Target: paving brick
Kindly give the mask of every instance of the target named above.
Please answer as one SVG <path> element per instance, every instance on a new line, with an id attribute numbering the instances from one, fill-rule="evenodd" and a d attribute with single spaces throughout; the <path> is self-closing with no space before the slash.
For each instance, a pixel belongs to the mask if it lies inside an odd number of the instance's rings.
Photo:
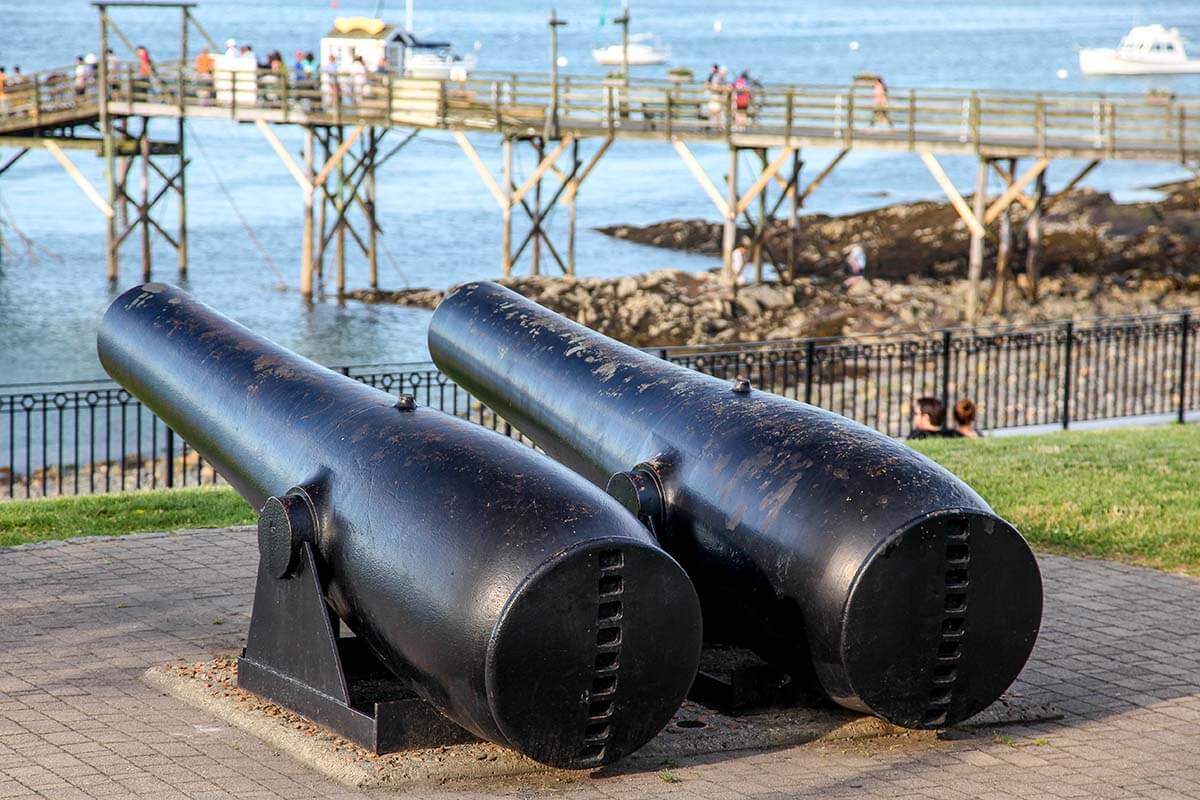
<path id="1" fill-rule="evenodd" d="M 180 798 L 375 797 L 331 782 L 260 741 L 143 686 L 138 677 L 149 666 L 176 660 L 193 661 L 239 650 L 248 624 L 257 555 L 253 530 L 239 529 L 92 539 L 0 550 L 0 603 L 7 621 L 0 633 L 0 797 Z M 558 796 L 579 800 L 598 798 L 678 798 L 907 797 L 940 800 L 971 798 L 1200 797 L 1200 581 L 1118 564 L 1042 556 L 1047 605 L 1042 636 L 1014 691 L 1068 712 L 1062 721 L 1008 727 L 920 746 L 883 740 L 838 746 L 820 743 L 763 753 L 718 754 L 684 760 L 672 770 L 681 781 L 667 784 L 654 773 L 619 773 L 533 792 L 518 785 L 441 790 L 421 795 L 439 798 Z"/>

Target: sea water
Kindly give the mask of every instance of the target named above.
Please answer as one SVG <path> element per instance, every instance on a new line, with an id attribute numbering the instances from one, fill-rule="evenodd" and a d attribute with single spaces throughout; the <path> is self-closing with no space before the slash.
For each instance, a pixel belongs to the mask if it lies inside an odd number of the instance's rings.
<path id="1" fill-rule="evenodd" d="M 1078 74 L 1075 46 L 1113 46 L 1131 25 L 1158 22 L 1200 37 L 1200 2 L 1097 0 L 987 2 L 888 0 L 848 3 L 748 0 L 714 3 L 674 0 L 634 0 L 632 32 L 653 32 L 673 48 L 673 64 L 689 67 L 701 78 L 715 61 L 766 82 L 847 84 L 856 72 L 881 73 L 892 86 L 1143 92 L 1158 87 L 1200 95 L 1200 77 L 1087 79 Z M 424 359 L 428 311 L 319 298 L 310 307 L 297 293 L 302 199 L 295 183 L 255 127 L 210 119 L 188 122 L 189 278 L 179 281 L 173 252 L 160 242 L 154 249 L 154 279 L 178 282 L 201 299 L 279 343 L 327 364 L 354 364 Z M 103 218 L 47 152 L 33 152 L 0 178 L 0 214 L 10 251 L 0 269 L 0 384 L 101 377 L 93 346 L 98 318 L 116 293 L 140 281 L 140 258 L 133 241 L 125 249 L 117 287 L 105 280 Z M 448 133 L 424 132 L 380 170 L 378 196 L 381 236 L 380 281 L 383 288 L 445 287 L 464 280 L 496 278 L 500 271 L 500 217 L 494 200 Z M 662 142 L 617 141 L 588 179 L 579 196 L 578 274 L 611 276 L 664 268 L 710 270 L 715 259 L 617 242 L 592 230 L 596 226 L 686 217 L 717 218 L 716 211 L 672 149 Z M 477 56 L 480 70 L 543 71 L 548 65 L 547 4 L 504 0 L 444 0 L 417 4 L 416 30 Z M 201 0 L 194 14 L 217 42 L 252 43 L 256 52 L 314 50 L 336 16 L 377 14 L 401 24 L 404 10 L 400 0 L 261 0 Z M 65 65 L 98 48 L 98 18 L 87 0 L 0 0 L 0 64 L 26 72 Z M 941 197 L 937 186 L 915 155 L 854 151 L 807 201 L 809 212 L 846 213 L 908 200 Z M 618 40 L 619 30 L 601 22 L 620 13 L 616 0 L 553 0 L 558 14 L 570 23 L 558 32 L 565 73 L 600 75 L 589 50 Z M 159 59 L 178 57 L 178 11 L 130 8 L 113 11 L 120 29 Z M 1113 162 L 1094 170 L 1087 184 L 1134 200 L 1145 186 L 1190 175 L 1169 163 Z M 718 144 L 693 149 L 715 181 L 725 173 L 727 154 Z M 971 189 L 975 166 L 969 156 L 941 159 L 959 188 Z M 94 185 L 102 186 L 102 161 L 90 153 L 71 150 L 70 156 Z M 477 133 L 474 144 L 497 175 L 500 165 L 499 137 Z M 350 247 L 348 286 L 367 285 L 365 260 Z M 1048 174 L 1051 189 L 1069 179 L 1079 165 L 1056 161 Z M 528 147 L 517 149 L 515 174 L 519 183 L 534 167 Z M 280 126 L 277 133 L 292 153 L 301 149 L 300 129 Z M 834 153 L 809 149 L 804 152 L 810 177 Z M 562 243 L 566 214 L 559 209 L 548 225 Z M 168 231 L 174 230 L 175 206 L 170 201 L 158 212 Z M 635 74 L 662 76 L 662 66 Z M 543 272 L 558 269 L 544 254 Z M 0 162 L 16 151 L 0 148 Z M 203 43 L 193 31 L 193 53 Z"/>

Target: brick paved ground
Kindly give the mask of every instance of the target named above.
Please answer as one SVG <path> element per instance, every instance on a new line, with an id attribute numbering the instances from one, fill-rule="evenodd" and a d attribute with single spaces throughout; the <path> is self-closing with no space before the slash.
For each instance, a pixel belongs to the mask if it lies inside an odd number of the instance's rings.
<path id="1" fill-rule="evenodd" d="M 49 797 L 258 798 L 359 797 L 252 738 L 143 685 L 138 678 L 145 668 L 174 659 L 195 661 L 239 648 L 248 619 L 256 555 L 253 533 L 245 530 L 150 535 L 0 550 L 0 797 Z M 1066 720 L 928 741 L 883 740 L 854 744 L 813 744 L 776 752 L 711 756 L 673 768 L 674 783 L 657 774 L 618 774 L 554 790 L 505 785 L 491 790 L 521 796 L 551 792 L 575 798 L 686 797 L 990 797 L 1200 798 L 1200 581 L 1109 563 L 1042 557 L 1048 599 L 1044 633 L 1015 690 L 1068 712 Z"/>

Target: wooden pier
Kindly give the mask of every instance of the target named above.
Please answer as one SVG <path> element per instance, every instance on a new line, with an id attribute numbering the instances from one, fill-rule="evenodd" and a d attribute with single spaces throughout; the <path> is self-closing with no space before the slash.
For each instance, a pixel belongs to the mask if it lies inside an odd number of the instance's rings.
<path id="1" fill-rule="evenodd" d="M 300 288 L 308 296 L 332 251 L 338 293 L 345 291 L 348 239 L 364 253 L 372 288 L 378 284 L 375 171 L 422 130 L 450 131 L 501 210 L 502 229 L 501 274 L 509 276 L 526 253 L 532 274 L 539 274 L 547 257 L 566 275 L 574 272 L 575 207 L 583 183 L 614 142 L 623 139 L 656 140 L 673 147 L 725 221 L 724 264 L 729 270 L 736 246 L 748 246 L 759 281 L 768 263 L 780 280 L 791 280 L 801 231 L 799 213 L 805 201 L 851 149 L 907 152 L 919 155 L 971 233 L 969 276 L 976 288 L 964 309 L 967 320 L 976 317 L 986 238 L 997 242 L 996 285 L 1006 279 L 1013 235 L 1009 211 L 1015 202 L 1027 209 L 1028 271 L 1036 283 L 1041 217 L 1055 199 L 1046 193 L 1046 170 L 1055 159 L 1083 159 L 1087 165 L 1065 185 L 1071 189 L 1098 163 L 1116 158 L 1190 163 L 1200 156 L 1200 97 L 892 88 L 886 109 L 875 108 L 869 80 L 840 85 L 767 85 L 754 87 L 749 109 L 737 109 L 728 93 L 713 93 L 700 82 L 478 72 L 463 80 L 413 79 L 394 74 L 327 74 L 314 81 L 294 81 L 290 70 L 198 73 L 189 62 L 188 29 L 198 28 L 189 3 L 173 4 L 182 14 L 181 56 L 139 77 L 137 63 L 100 61 L 98 78 L 77 92 L 70 69 L 40 71 L 8 85 L 0 109 L 0 146 L 17 148 L 16 155 L 0 163 L 0 176 L 26 153 L 43 148 L 61 163 L 108 219 L 108 276 L 117 277 L 119 247 L 135 230 L 141 232 L 143 275 L 149 278 L 151 232 L 178 248 L 180 270 L 186 270 L 185 118 L 205 118 L 255 124 L 302 190 L 304 212 Z M 969 155 L 978 159 L 976 190 L 970 202 L 957 191 L 936 159 L 943 155 Z M 99 149 L 107 159 L 107 193 L 90 186 L 64 152 L 71 148 Z M 690 148 L 698 143 L 718 143 L 729 150 L 729 168 L 719 180 L 706 175 Z M 766 227 L 785 207 L 792 239 L 786 253 L 772 253 L 766 244 Z M 804 185 L 801 180 L 803 148 L 833 148 L 837 155 Z M 479 135 L 502 139 L 503 164 L 497 176 L 471 143 Z M 568 208 L 567 243 L 561 250 L 543 227 L 549 212 L 561 203 Z M 182 198 L 174 234 L 150 212 L 169 191 Z M 273 133 L 278 125 L 297 125 L 305 130 L 304 154 L 298 160 Z M 512 172 L 515 147 L 531 147 L 538 164 L 518 186 Z M 163 4 L 100 2 L 102 54 L 108 46 L 112 7 Z M 989 172 L 1000 175 L 1006 188 L 995 199 L 985 196 Z M 171 121 L 172 135 L 160 141 L 149 134 L 155 120 Z M 754 174 L 739 175 L 746 150 L 754 154 Z M 739 222 L 750 230 L 749 240 L 738 242 Z M 134 174 L 140 174 L 139 189 L 129 187 Z M 514 217 L 526 223 L 514 236 Z"/>

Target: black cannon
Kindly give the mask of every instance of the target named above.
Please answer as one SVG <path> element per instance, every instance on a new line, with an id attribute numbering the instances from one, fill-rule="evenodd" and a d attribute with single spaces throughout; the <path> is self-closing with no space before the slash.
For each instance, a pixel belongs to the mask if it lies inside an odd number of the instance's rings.
<path id="1" fill-rule="evenodd" d="M 838 415 L 753 388 L 743 379 L 732 384 L 673 364 L 590 331 L 494 283 L 472 283 L 457 288 L 440 304 L 430 324 L 429 347 L 437 366 L 550 454 L 610 492 L 650 525 L 660 542 L 689 572 L 700 594 L 707 634 L 733 636 L 771 663 L 838 703 L 912 728 L 940 727 L 967 718 L 992 703 L 1014 680 L 1031 652 L 1040 624 L 1042 592 L 1037 564 L 1023 538 L 962 481 L 905 445 Z"/>
<path id="2" fill-rule="evenodd" d="M 97 347 L 104 369 L 196 448 L 259 512 L 259 580 L 238 682 L 380 751 L 407 743 L 404 706 L 348 684 L 348 674 L 371 656 L 450 720 L 478 737 L 506 745 L 546 764 L 577 769 L 612 762 L 649 741 L 676 712 L 696 672 L 701 638 L 699 601 L 686 573 L 617 501 L 556 462 L 504 436 L 334 373 L 271 343 L 170 286 L 147 283 L 116 298 L 101 323 Z M 338 636 L 339 619 L 355 636 Z"/>

